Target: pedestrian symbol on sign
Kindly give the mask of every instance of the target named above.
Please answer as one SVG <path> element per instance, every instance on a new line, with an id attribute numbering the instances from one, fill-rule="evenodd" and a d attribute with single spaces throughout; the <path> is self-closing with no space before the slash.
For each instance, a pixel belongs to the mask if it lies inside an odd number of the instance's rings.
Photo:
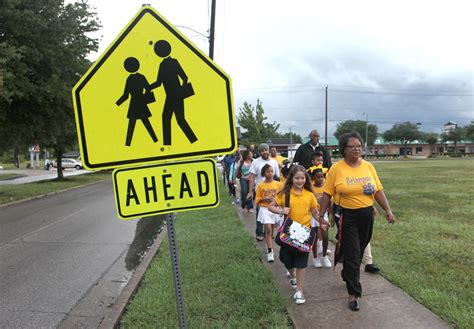
<path id="1" fill-rule="evenodd" d="M 130 146 L 136 122 L 139 118 L 142 121 L 155 144 L 158 140 L 148 118 L 152 116 L 147 104 L 155 101 L 153 94 L 151 93 L 149 84 L 144 75 L 137 72 L 140 66 L 139 61 L 133 57 L 128 57 L 124 63 L 124 68 L 131 73 L 127 79 L 123 95 L 117 100 L 116 105 L 119 106 L 131 96 L 127 117 L 129 121 L 125 146 Z"/>
<path id="2" fill-rule="evenodd" d="M 194 95 L 194 90 L 188 80 L 187 76 L 178 61 L 170 56 L 171 52 L 171 46 L 166 40 L 160 40 L 155 43 L 154 50 L 157 56 L 164 58 L 160 65 L 156 82 L 151 85 L 152 89 L 159 87 L 163 84 L 166 94 L 166 98 L 162 115 L 164 145 L 171 145 L 171 121 L 174 113 L 178 124 L 190 142 L 193 143 L 198 140 L 185 118 L 184 105 L 184 99 Z M 182 86 L 179 80 L 179 77 L 182 81 Z"/>

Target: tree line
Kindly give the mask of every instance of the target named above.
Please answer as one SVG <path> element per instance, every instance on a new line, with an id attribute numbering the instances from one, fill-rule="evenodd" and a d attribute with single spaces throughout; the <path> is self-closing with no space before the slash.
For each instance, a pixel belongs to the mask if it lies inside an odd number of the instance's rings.
<path id="1" fill-rule="evenodd" d="M 16 166 L 19 166 L 19 154 L 33 144 L 38 144 L 54 150 L 58 164 L 58 178 L 62 178 L 61 163 L 62 154 L 70 148 L 77 149 L 77 138 L 71 94 L 71 89 L 92 63 L 85 56 L 98 49 L 98 40 L 88 35 L 100 29 L 100 23 L 96 15 L 86 1 L 65 4 L 64 0 L 11 0 L 2 2 L 0 13 L 0 156 L 3 152 L 14 150 Z"/>

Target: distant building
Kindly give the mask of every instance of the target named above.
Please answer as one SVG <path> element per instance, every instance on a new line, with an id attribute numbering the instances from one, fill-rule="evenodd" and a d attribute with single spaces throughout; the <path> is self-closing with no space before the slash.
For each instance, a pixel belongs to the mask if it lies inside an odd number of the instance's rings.
<path id="1" fill-rule="evenodd" d="M 449 131 L 457 128 L 457 123 L 451 121 L 447 122 L 447 123 L 443 125 L 443 133 L 447 133 Z"/>

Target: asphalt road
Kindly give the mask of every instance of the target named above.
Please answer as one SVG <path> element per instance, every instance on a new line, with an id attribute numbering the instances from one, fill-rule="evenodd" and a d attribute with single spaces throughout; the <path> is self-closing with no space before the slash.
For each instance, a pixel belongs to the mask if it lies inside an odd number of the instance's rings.
<path id="1" fill-rule="evenodd" d="M 33 200 L 0 208 L 0 328 L 31 328 L 80 327 L 95 328 L 128 281 L 162 226 L 162 218 L 153 218 L 125 221 L 119 220 L 116 214 L 111 180 Z"/>

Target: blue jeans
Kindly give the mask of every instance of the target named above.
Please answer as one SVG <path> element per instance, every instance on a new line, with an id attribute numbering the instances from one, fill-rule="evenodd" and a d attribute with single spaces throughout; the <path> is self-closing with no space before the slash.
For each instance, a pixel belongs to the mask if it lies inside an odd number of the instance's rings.
<path id="1" fill-rule="evenodd" d="M 249 191 L 249 181 L 246 179 L 242 178 L 240 179 L 241 189 L 241 207 L 244 209 L 252 209 L 253 207 L 253 203 L 251 199 L 249 200 L 247 199 L 247 195 Z"/>

